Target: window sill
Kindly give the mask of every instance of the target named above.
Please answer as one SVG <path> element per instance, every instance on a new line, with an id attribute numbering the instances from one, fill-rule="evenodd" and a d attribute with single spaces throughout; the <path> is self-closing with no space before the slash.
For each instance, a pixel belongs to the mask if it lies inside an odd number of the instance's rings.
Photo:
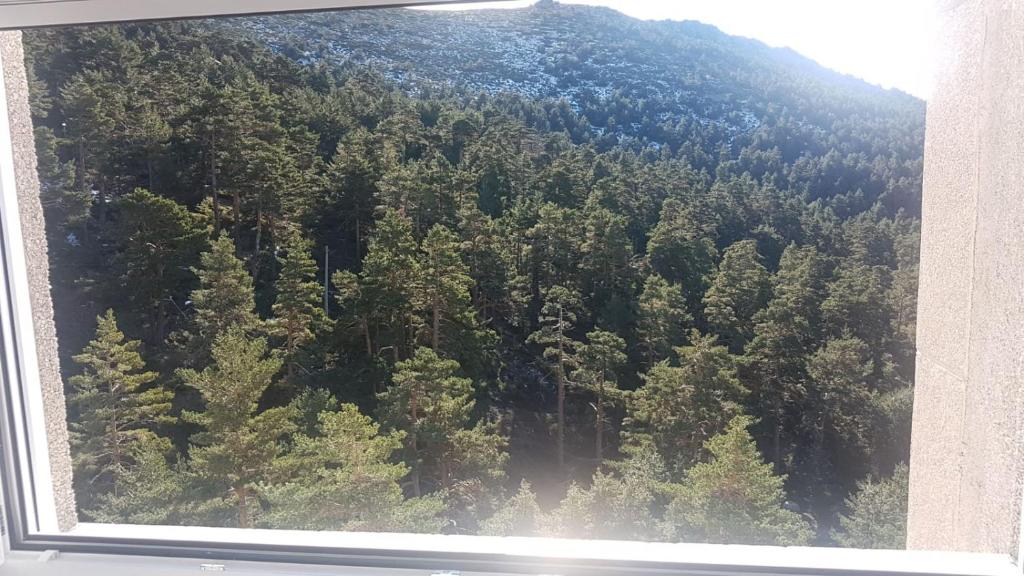
<path id="1" fill-rule="evenodd" d="M 441 535 L 327 532 L 196 527 L 116 525 L 82 523 L 72 531 L 48 538 L 42 535 L 29 540 L 34 549 L 59 549 L 65 554 L 44 564 L 36 561 L 38 554 L 18 553 L 7 562 L 11 568 L 25 562 L 39 566 L 56 563 L 59 573 L 120 575 L 106 568 L 125 565 L 131 574 L 151 573 L 158 565 L 169 574 L 194 573 L 201 563 L 229 564 L 233 573 L 296 573 L 284 563 L 302 563 L 304 573 L 317 574 L 316 564 L 332 564 L 331 574 L 338 574 L 338 564 L 395 569 L 421 574 L 431 570 L 478 570 L 487 572 L 558 573 L 588 567 L 588 572 L 619 572 L 627 566 L 636 573 L 694 572 L 721 574 L 765 573 L 778 574 L 927 574 L 937 576 L 1020 576 L 1020 570 L 1008 555 L 970 553 L 662 543 Z M 165 555 L 179 558 L 146 558 L 124 554 Z M 31 572 L 18 568 L 12 574 L 50 574 L 45 571 Z M 105 546 L 118 554 L 102 554 Z M 377 573 L 368 567 L 358 573 Z M 90 572 L 102 566 L 106 571 Z M 100 553 L 84 555 L 78 551 Z"/>

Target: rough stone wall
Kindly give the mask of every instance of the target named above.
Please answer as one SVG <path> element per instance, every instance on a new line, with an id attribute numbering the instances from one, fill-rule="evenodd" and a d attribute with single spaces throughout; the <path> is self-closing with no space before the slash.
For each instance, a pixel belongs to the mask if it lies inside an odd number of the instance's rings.
<path id="1" fill-rule="evenodd" d="M 916 376 L 911 455 L 908 548 L 1018 554 L 1024 465 L 1024 244 L 1024 0 L 937 0 L 940 19 L 936 86 L 927 110 Z"/>
<path id="2" fill-rule="evenodd" d="M 74 498 L 63 386 L 60 375 L 49 278 L 47 243 L 42 209 L 39 196 L 39 187 L 32 121 L 30 115 L 24 58 L 20 32 L 0 32 L 0 56 L 2 60 L 15 165 L 15 177 L 28 271 L 31 303 L 39 366 L 46 416 L 47 439 L 50 447 L 50 462 L 60 530 L 67 530 L 75 526 L 77 521 Z"/>

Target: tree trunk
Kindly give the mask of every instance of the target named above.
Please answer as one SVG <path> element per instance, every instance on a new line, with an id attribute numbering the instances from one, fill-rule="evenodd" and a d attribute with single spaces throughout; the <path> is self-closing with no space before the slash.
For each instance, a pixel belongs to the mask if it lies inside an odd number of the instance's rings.
<path id="1" fill-rule="evenodd" d="M 211 193 L 212 202 L 214 239 L 219 236 L 221 225 L 221 216 L 220 199 L 217 184 L 217 173 L 216 158 L 217 154 L 216 147 L 216 133 L 211 131 L 210 171 Z"/>
<path id="2" fill-rule="evenodd" d="M 241 224 L 241 199 L 240 192 L 236 189 L 233 193 L 233 209 L 234 213 L 233 216 L 234 220 L 233 225 L 233 232 L 237 240 L 237 238 Z"/>
<path id="3" fill-rule="evenodd" d="M 558 464 L 560 468 L 564 468 L 565 464 L 565 450 L 564 446 L 565 432 L 565 379 L 563 369 L 559 367 L 557 377 L 557 448 Z"/>
<path id="4" fill-rule="evenodd" d="M 257 283 L 257 280 L 260 268 L 262 233 L 262 222 L 263 218 L 262 205 L 262 198 L 257 198 L 257 209 L 255 233 L 254 248 L 251 273 L 254 287 Z"/>
<path id="5" fill-rule="evenodd" d="M 413 457 L 410 466 L 410 475 L 412 483 L 413 495 L 419 498 L 422 494 L 421 486 L 420 461 L 417 444 L 417 437 L 414 431 L 409 433 L 409 444 Z M 410 428 L 415 430 L 418 420 L 418 396 L 415 390 L 410 395 Z"/>
<path id="6" fill-rule="evenodd" d="M 596 407 L 596 428 L 595 445 L 596 457 L 599 466 L 603 457 L 603 427 L 604 421 L 603 394 L 603 381 L 599 383 Z"/>
<path id="7" fill-rule="evenodd" d="M 440 305 L 435 297 L 432 307 L 433 316 L 432 323 L 432 348 L 435 352 L 439 352 L 439 342 L 440 320 L 441 313 L 440 312 Z"/>
<path id="8" fill-rule="evenodd" d="M 362 332 L 363 332 L 366 349 L 366 353 L 368 358 L 372 358 L 374 354 L 373 349 L 371 337 L 368 323 L 364 317 L 360 321 Z"/>
<path id="9" fill-rule="evenodd" d="M 776 473 L 782 473 L 782 464 L 781 441 L 782 431 L 781 410 L 776 410 L 773 437 L 773 446 L 775 470 Z"/>
<path id="10" fill-rule="evenodd" d="M 245 486 L 236 486 L 233 490 L 238 500 L 238 524 L 240 528 L 251 528 L 251 520 L 249 511 L 248 494 L 248 488 Z"/>

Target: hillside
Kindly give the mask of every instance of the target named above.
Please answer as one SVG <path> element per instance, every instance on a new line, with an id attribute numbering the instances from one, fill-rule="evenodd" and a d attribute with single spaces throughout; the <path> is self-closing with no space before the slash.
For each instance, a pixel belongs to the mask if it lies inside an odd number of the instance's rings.
<path id="1" fill-rule="evenodd" d="M 300 62 L 327 62 L 333 65 L 370 67 L 413 92 L 432 86 L 459 86 L 466 94 L 511 92 L 529 99 L 564 100 L 586 119 L 592 137 L 637 137 L 654 144 L 671 144 L 673 127 L 693 125 L 713 133 L 715 142 L 741 148 L 783 121 L 795 132 L 779 144 L 784 162 L 792 162 L 806 154 L 862 152 L 870 157 L 879 153 L 911 160 L 919 158 L 923 128 L 924 102 L 903 93 L 881 89 L 824 68 L 790 50 L 770 48 L 757 41 L 727 35 L 699 22 L 641 21 L 606 8 L 554 3 L 513 10 L 430 11 L 403 9 L 345 11 L 222 21 L 223 26 L 241 30 Z M 879 136 L 885 138 L 885 150 L 877 150 Z"/>

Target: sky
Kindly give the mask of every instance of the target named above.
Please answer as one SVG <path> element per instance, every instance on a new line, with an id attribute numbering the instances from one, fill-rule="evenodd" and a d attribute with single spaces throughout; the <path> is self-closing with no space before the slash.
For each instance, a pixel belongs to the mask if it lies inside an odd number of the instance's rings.
<path id="1" fill-rule="evenodd" d="M 771 46 L 789 47 L 825 66 L 887 88 L 896 88 L 926 99 L 931 92 L 933 43 L 935 38 L 935 19 L 932 7 L 934 0 L 558 0 L 564 3 L 606 6 L 637 18 L 656 20 L 695 20 L 713 25 L 729 34 L 757 39 Z M 490 2 L 436 6 L 428 9 L 519 8 L 533 4 L 536 0 L 513 0 L 505 2 Z"/>

